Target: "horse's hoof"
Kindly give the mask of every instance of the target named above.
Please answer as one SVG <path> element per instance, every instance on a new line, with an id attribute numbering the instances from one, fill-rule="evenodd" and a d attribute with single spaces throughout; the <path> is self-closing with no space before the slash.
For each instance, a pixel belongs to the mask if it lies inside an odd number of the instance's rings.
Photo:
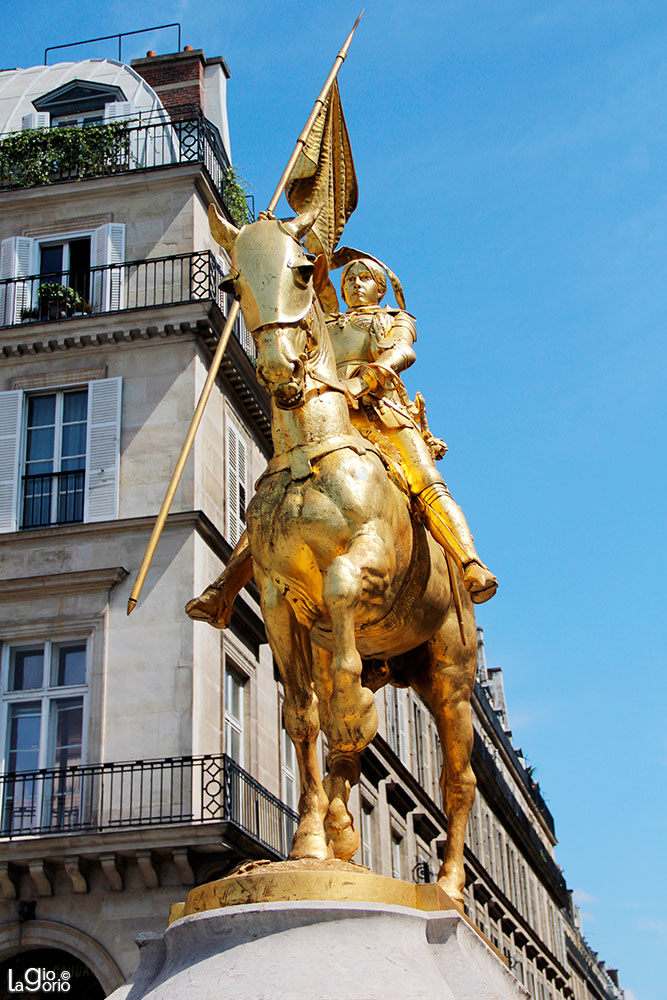
<path id="1" fill-rule="evenodd" d="M 185 612 L 193 621 L 202 621 L 222 630 L 228 626 L 230 617 L 227 608 L 221 607 L 222 601 L 221 590 L 209 586 L 199 597 L 192 598 L 185 606 Z"/>
<path id="2" fill-rule="evenodd" d="M 464 898 L 462 890 L 459 886 L 459 879 L 454 880 L 446 877 L 438 878 L 438 884 L 452 901 L 460 912 L 464 913 Z"/>
<path id="3" fill-rule="evenodd" d="M 329 844 L 335 858 L 346 861 L 350 860 L 358 850 L 360 842 L 359 835 L 354 826 L 353 819 L 347 808 L 341 799 L 337 798 L 330 804 L 328 813 L 325 822 L 325 830 Z"/>
<path id="4" fill-rule="evenodd" d="M 307 834 L 301 835 L 297 834 L 295 838 L 289 854 L 289 859 L 294 860 L 304 859 L 305 858 L 319 860 L 329 860 L 334 856 L 332 847 L 327 842 L 324 836 L 320 834 Z"/>
<path id="5" fill-rule="evenodd" d="M 350 710 L 350 700 L 348 691 L 342 698 L 336 691 L 331 698 L 327 731 L 330 746 L 343 753 L 361 752 L 374 738 L 378 729 L 378 717 L 373 693 L 368 688 L 362 687 L 358 681 L 358 695 Z"/>

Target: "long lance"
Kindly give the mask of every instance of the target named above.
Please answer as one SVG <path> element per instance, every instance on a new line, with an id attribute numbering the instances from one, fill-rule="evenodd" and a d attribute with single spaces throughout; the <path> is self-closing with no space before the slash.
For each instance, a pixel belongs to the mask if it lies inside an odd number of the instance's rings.
<path id="1" fill-rule="evenodd" d="M 208 374 L 158 514 L 128 601 L 127 614 L 131 614 L 137 603 L 190 452 L 208 400 L 217 376 L 227 344 L 240 308 L 239 298 L 235 298 L 230 308 L 211 363 Z M 314 124 L 325 104 L 332 86 L 346 57 L 354 34 L 363 14 L 362 10 L 344 44 L 336 58 L 284 170 L 267 208 L 267 212 L 274 212 L 300 154 L 305 146 Z"/>

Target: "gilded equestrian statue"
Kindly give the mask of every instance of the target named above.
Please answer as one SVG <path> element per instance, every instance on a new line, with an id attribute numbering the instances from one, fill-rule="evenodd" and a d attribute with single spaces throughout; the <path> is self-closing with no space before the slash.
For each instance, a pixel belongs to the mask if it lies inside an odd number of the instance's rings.
<path id="1" fill-rule="evenodd" d="M 475 588 L 464 582 L 451 557 L 424 526 L 427 520 L 395 464 L 350 421 L 350 406 L 357 405 L 339 375 L 325 316 L 314 291 L 315 267 L 300 243 L 316 217 L 309 211 L 288 222 L 265 217 L 238 230 L 211 208 L 212 233 L 232 257 L 229 279 L 257 348 L 257 377 L 270 393 L 274 454 L 247 509 L 247 539 L 232 557 L 224 574 L 233 594 L 249 579 L 249 565 L 259 588 L 267 635 L 285 687 L 284 724 L 295 746 L 300 772 L 299 821 L 289 857 L 350 860 L 360 843 L 348 805 L 350 788 L 359 781 L 361 752 L 373 740 L 379 724 L 373 693 L 388 683 L 413 687 L 430 709 L 438 730 L 445 761 L 440 781 L 448 824 L 446 850 L 437 881 L 460 907 L 465 881 L 463 850 L 467 817 L 474 798 L 475 780 L 470 763 L 473 735 L 470 701 L 476 667 Z M 315 746 L 321 729 L 328 742 L 327 774 L 322 778 Z"/>

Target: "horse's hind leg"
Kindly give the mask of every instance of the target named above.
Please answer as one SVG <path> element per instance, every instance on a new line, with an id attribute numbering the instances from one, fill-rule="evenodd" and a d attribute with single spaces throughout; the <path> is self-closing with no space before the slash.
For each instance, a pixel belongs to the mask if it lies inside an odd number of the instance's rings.
<path id="1" fill-rule="evenodd" d="M 261 580 L 261 604 L 268 638 L 279 668 L 285 691 L 283 710 L 286 731 L 294 744 L 299 768 L 300 782 L 299 820 L 289 857 L 324 859 L 331 856 L 331 850 L 327 845 L 324 827 L 328 806 L 328 799 L 322 783 L 317 755 L 317 740 L 320 728 L 317 696 L 314 689 L 311 668 L 311 646 L 308 631 L 297 622 L 288 602 L 271 581 Z"/>
<path id="2" fill-rule="evenodd" d="M 323 783 L 329 802 L 324 826 L 327 843 L 335 858 L 349 860 L 356 852 L 359 846 L 359 835 L 354 825 L 354 820 L 348 808 L 349 795 L 353 785 L 358 783 L 360 770 L 360 754 L 344 754 L 330 748 L 327 759 L 327 772 Z M 332 661 L 332 653 L 312 644 L 312 672 L 315 691 L 317 695 L 321 728 L 326 735 L 328 727 L 329 708 L 333 686 L 331 667 Z"/>
<path id="3" fill-rule="evenodd" d="M 470 702 L 476 671 L 476 634 L 474 618 L 469 599 L 464 607 L 464 624 L 467 642 L 464 648 L 461 643 L 456 616 L 451 611 L 442 627 L 435 637 L 423 646 L 412 664 L 410 683 L 430 708 L 438 730 L 444 761 L 440 782 L 448 825 L 445 855 L 438 877 L 439 883 L 455 902 L 462 906 L 465 881 L 463 857 L 466 823 L 474 798 L 476 781 L 470 762 L 473 743 L 473 729 Z"/>

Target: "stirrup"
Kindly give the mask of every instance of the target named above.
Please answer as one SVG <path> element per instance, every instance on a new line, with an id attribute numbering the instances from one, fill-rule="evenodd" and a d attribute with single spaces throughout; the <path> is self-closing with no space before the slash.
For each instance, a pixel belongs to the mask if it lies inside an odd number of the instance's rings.
<path id="1" fill-rule="evenodd" d="M 498 583 L 496 578 L 484 564 L 477 560 L 473 559 L 466 563 L 463 568 L 463 582 L 470 595 L 472 602 L 476 604 L 481 604 L 491 599 L 495 594 L 498 588 Z M 468 570 L 473 567 L 477 567 L 483 571 L 483 575 L 488 575 L 485 581 L 477 578 L 472 574 L 468 575 Z"/>

